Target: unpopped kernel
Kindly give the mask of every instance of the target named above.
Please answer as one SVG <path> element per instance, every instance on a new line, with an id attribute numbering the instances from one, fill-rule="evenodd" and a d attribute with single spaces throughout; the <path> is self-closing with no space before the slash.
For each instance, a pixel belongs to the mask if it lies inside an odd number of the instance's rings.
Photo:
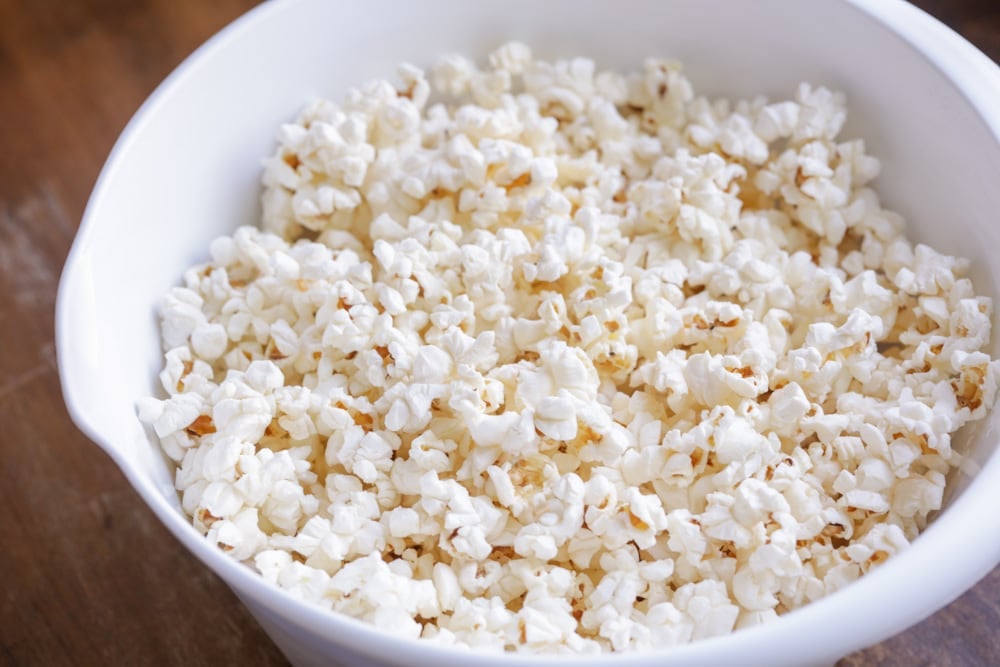
<path id="1" fill-rule="evenodd" d="M 964 460 L 952 447 L 952 434 L 993 405 L 1000 366 L 986 354 L 993 306 L 966 279 L 967 262 L 906 241 L 900 216 L 882 208 L 871 184 L 880 167 L 861 141 L 838 138 L 846 115 L 843 95 L 803 83 L 790 100 L 711 100 L 698 96 L 676 62 L 650 59 L 638 73 L 601 72 L 586 58 L 544 63 L 516 42 L 494 51 L 485 70 L 455 54 L 429 72 L 401 65 L 398 84 L 377 80 L 348 93 L 341 104 L 317 100 L 278 132 L 278 147 L 264 169 L 263 230 L 245 227 L 212 243 L 210 262 L 191 268 L 161 304 L 166 399 L 143 399 L 139 409 L 174 462 L 183 508 L 212 543 L 301 598 L 407 636 L 486 649 L 543 652 L 617 651 L 686 642 L 765 622 L 846 585 L 907 546 L 941 504 L 947 475 Z"/>

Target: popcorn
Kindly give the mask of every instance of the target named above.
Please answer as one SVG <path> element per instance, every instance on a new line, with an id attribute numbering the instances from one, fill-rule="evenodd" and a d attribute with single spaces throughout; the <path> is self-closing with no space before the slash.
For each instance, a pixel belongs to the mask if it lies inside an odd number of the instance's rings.
<path id="1" fill-rule="evenodd" d="M 175 484 L 198 532 L 269 581 L 317 605 L 366 620 L 402 636 L 486 650 L 561 653 L 620 651 L 683 643 L 766 622 L 848 584 L 908 546 L 942 504 L 949 473 L 966 461 L 951 445 L 956 430 L 985 415 L 996 399 L 1000 364 L 982 351 L 991 340 L 992 304 L 965 278 L 969 263 L 904 239 L 902 217 L 884 209 L 870 185 L 881 167 L 862 142 L 837 138 L 847 116 L 843 95 L 803 83 L 790 100 L 709 100 L 697 95 L 677 62 L 650 59 L 636 75 L 602 72 L 588 59 L 542 62 L 522 43 L 494 50 L 484 70 L 460 55 L 445 56 L 428 75 L 411 64 L 400 65 L 396 84 L 377 80 L 349 92 L 342 104 L 316 100 L 277 132 L 277 149 L 263 166 L 262 229 L 244 227 L 211 243 L 209 262 L 191 268 L 160 303 L 164 398 L 140 398 L 138 412 L 176 466 Z"/>

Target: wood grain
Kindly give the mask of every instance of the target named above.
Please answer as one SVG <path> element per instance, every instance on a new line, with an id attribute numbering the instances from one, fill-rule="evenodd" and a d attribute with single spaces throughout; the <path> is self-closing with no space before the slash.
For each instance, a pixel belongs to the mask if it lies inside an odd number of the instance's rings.
<path id="1" fill-rule="evenodd" d="M 73 427 L 64 409 L 55 368 L 53 309 L 58 276 L 88 196 L 106 155 L 129 117 L 163 77 L 207 37 L 256 3 L 251 0 L 84 0 L 0 0 L 0 417 L 4 426 L 0 440 L 0 574 L 0 665 L 285 665 L 284 659 L 226 587 L 175 541 L 149 512 L 113 464 Z M 905 633 L 842 660 L 839 666 L 1000 665 L 1000 569 L 951 605 Z M 994 0 L 920 0 L 917 4 L 942 19 L 996 59 L 1000 58 L 1000 4 Z"/>

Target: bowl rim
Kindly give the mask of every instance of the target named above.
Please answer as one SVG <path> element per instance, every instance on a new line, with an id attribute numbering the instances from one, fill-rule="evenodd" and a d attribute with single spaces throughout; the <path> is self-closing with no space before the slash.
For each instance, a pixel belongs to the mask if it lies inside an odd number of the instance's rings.
<path id="1" fill-rule="evenodd" d="M 152 481 L 134 468 L 100 421 L 87 411 L 77 343 L 71 334 L 86 317 L 87 299 L 81 299 L 81 278 L 88 274 L 90 240 L 108 191 L 125 155 L 162 103 L 207 61 L 253 26 L 307 4 L 310 0 L 260 4 L 219 31 L 178 65 L 137 110 L 113 146 L 92 191 L 60 279 L 56 303 L 56 346 L 59 375 L 69 415 L 81 431 L 106 451 L 157 517 L 180 542 L 238 593 L 294 625 L 364 655 L 398 661 L 438 660 L 442 664 L 462 664 L 472 653 L 480 665 L 522 664 L 551 665 L 564 662 L 568 656 L 482 652 L 396 636 L 358 619 L 311 604 L 274 585 L 214 547 L 195 530 L 190 521 L 163 497 Z M 984 478 L 1000 479 L 1000 451 L 994 452 L 973 481 L 907 549 L 892 558 L 893 568 L 877 568 L 855 583 L 785 615 L 780 620 L 681 645 L 645 650 L 572 656 L 575 665 L 637 665 L 666 659 L 689 665 L 713 665 L 723 653 L 772 649 L 779 644 L 792 653 L 791 640 L 802 648 L 801 655 L 836 657 L 883 639 L 919 621 L 956 598 L 1000 562 L 1000 531 L 973 544 L 982 554 L 965 568 L 941 568 L 941 549 L 928 546 L 929 536 L 956 552 L 969 546 L 969 528 L 963 516 L 973 516 L 976 508 L 1000 501 L 1000 491 L 990 492 Z M 932 16 L 902 0 L 838 0 L 862 12 L 901 39 L 945 76 L 1000 141 L 1000 68 L 974 46 Z M 837 618 L 839 635 L 850 632 L 853 640 L 836 642 L 837 649 L 820 649 L 818 620 Z M 900 614 L 893 595 L 900 593 L 900 581 L 919 577 L 923 587 L 905 587 L 910 604 L 906 613 Z M 884 622 L 891 607 L 893 623 Z M 928 581 L 927 572 L 939 573 Z"/>

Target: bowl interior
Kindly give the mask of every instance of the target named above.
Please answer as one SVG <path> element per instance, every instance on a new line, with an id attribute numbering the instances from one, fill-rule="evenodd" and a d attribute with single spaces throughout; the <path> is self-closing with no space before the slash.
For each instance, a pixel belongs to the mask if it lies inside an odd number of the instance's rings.
<path id="1" fill-rule="evenodd" d="M 135 398 L 159 392 L 156 376 L 162 364 L 155 311 L 156 302 L 190 264 L 206 259 L 209 241 L 239 225 L 257 222 L 260 160 L 273 151 L 275 130 L 314 96 L 340 98 L 347 89 L 375 77 L 393 77 L 396 64 L 405 60 L 427 67 L 443 52 L 456 51 L 482 60 L 489 51 L 510 38 L 526 42 L 543 58 L 589 55 L 603 68 L 636 69 L 648 55 L 681 59 L 699 94 L 790 98 L 801 80 L 847 92 L 850 122 L 842 137 L 862 136 L 884 167 L 876 185 L 886 205 L 907 217 L 910 237 L 972 259 L 978 291 L 994 296 L 1000 294 L 1000 279 L 990 265 L 1000 234 L 993 218 L 1000 209 L 1000 188 L 994 187 L 1000 160 L 996 137 L 960 92 L 931 60 L 853 3 L 831 0 L 804 3 L 659 0 L 456 3 L 447 1 L 338 3 L 299 0 L 262 8 L 199 51 L 148 101 L 120 140 L 96 188 L 65 275 L 60 298 L 60 356 L 67 399 L 77 421 L 137 480 L 177 508 L 171 470 L 135 417 Z M 981 426 L 968 445 L 982 463 L 995 453 L 998 416 Z"/>

